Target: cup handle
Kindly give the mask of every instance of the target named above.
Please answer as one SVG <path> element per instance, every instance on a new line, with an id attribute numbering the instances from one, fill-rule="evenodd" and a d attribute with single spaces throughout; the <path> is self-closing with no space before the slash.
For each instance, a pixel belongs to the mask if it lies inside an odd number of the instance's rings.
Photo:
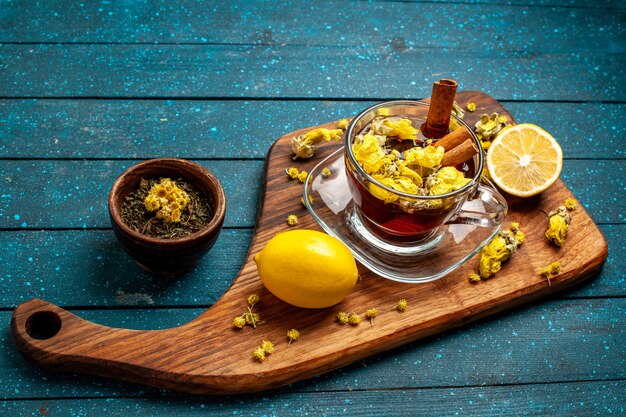
<path id="1" fill-rule="evenodd" d="M 494 227 L 502 224 L 506 215 L 508 208 L 507 202 L 501 194 L 500 195 L 489 181 L 483 178 L 482 181 L 487 181 L 489 185 L 478 184 L 476 189 L 473 193 L 466 201 L 464 205 L 473 200 L 479 200 L 483 203 L 484 211 L 475 211 L 462 209 L 451 219 L 446 223 L 451 224 L 468 224 L 483 227 Z"/>

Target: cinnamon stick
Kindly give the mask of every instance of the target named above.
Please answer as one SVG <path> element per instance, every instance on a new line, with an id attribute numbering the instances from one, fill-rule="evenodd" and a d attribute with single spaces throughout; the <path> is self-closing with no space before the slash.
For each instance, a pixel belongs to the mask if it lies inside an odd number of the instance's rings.
<path id="1" fill-rule="evenodd" d="M 472 135 L 470 131 L 463 127 L 461 127 L 449 133 L 440 139 L 433 142 L 433 146 L 442 146 L 446 152 L 464 143 L 467 139 L 471 139 Z"/>
<path id="2" fill-rule="evenodd" d="M 478 150 L 472 139 L 466 139 L 462 144 L 455 147 L 445 152 L 441 164 L 443 166 L 454 166 L 462 163 L 468 160 L 478 153 Z"/>
<path id="3" fill-rule="evenodd" d="M 421 128 L 424 135 L 428 138 L 433 139 L 437 139 L 441 138 L 447 134 L 449 129 L 450 118 L 457 87 L 457 82 L 451 79 L 443 79 L 434 83 L 432 91 L 429 109 L 426 121 Z"/>

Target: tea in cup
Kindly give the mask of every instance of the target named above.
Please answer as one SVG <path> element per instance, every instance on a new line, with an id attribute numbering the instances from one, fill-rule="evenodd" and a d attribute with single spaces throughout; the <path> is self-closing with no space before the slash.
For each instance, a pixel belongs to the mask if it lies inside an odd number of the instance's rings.
<path id="1" fill-rule="evenodd" d="M 354 206 L 348 221 L 350 227 L 366 241 L 388 251 L 413 253 L 433 247 L 442 233 L 442 226 L 454 223 L 491 227 L 501 224 L 507 211 L 506 201 L 493 187 L 480 181 L 485 158 L 480 142 L 471 128 L 455 115 L 451 116 L 449 134 L 439 139 L 428 138 L 421 132 L 429 111 L 429 103 L 405 100 L 386 102 L 367 108 L 353 119 L 346 132 L 344 153 L 347 179 Z M 467 203 L 475 199 L 485 210 L 467 210 Z"/>

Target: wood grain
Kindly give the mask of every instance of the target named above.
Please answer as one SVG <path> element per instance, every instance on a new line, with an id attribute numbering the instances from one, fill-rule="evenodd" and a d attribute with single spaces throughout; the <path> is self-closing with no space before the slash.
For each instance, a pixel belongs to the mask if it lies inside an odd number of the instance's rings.
<path id="1" fill-rule="evenodd" d="M 0 90 L 5 98 L 128 98 L 139 97 L 156 99 L 171 98 L 204 99 L 280 97 L 284 99 L 296 98 L 337 99 L 426 97 L 431 94 L 430 81 L 446 67 L 446 76 L 460 80 L 459 90 L 489 85 L 490 93 L 502 100 L 593 101 L 626 101 L 626 92 L 621 87 L 626 81 L 622 68 L 626 65 L 626 53 L 597 51 L 530 53 L 516 50 L 492 51 L 488 48 L 478 53 L 471 49 L 417 48 L 398 53 L 388 49 L 348 48 L 341 50 L 324 46 L 276 45 L 235 45 L 153 44 L 143 45 L 77 44 L 70 47 L 52 44 L 0 44 L 0 60 L 11 63 L 11 71 L 0 71 Z M 324 63 L 327 71 L 314 71 L 307 68 L 313 63 Z M 393 65 L 393 82 L 362 82 L 390 78 L 388 68 Z M 552 82 L 556 73 L 565 80 L 577 79 L 576 83 Z M 589 62 L 598 70 L 590 71 Z M 610 75 L 599 77 L 597 71 Z M 516 83 L 505 82 L 515 77 Z M 73 74 L 70 83 L 66 74 Z"/>
<path id="2" fill-rule="evenodd" d="M 10 253 L 14 261 L 6 265 L 3 271 L 5 277 L 3 291 L 0 291 L 0 307 L 9 310 L 34 297 L 45 298 L 67 308 L 102 308 L 111 315 L 109 307 L 120 308 L 124 307 L 159 310 L 167 306 L 186 308 L 194 307 L 205 308 L 214 304 L 229 287 L 244 261 L 251 239 L 252 229 L 224 229 L 214 247 L 200 263 L 196 269 L 181 279 L 167 280 L 148 274 L 134 264 L 117 243 L 110 230 L 71 230 L 13 231 L 0 234 L 0 246 Z M 559 294 L 559 298 L 616 297 L 626 297 L 626 280 L 623 273 L 626 268 L 626 258 L 619 255 L 621 248 L 626 248 L 626 225 L 599 225 L 607 241 L 612 243 L 607 260 L 600 276 L 580 288 Z M 131 322 L 134 312 L 128 311 L 128 318 Z M 93 319 L 97 323 L 109 323 L 105 321 Z"/>
<path id="3" fill-rule="evenodd" d="M 134 161 L 64 161 L 10 160 L 0 164 L 0 195 L 0 228 L 13 229 L 106 228 L 110 227 L 107 210 L 107 198 L 110 187 L 114 181 Z M 624 217 L 618 208 L 620 204 L 614 191 L 624 185 L 622 178 L 626 177 L 626 164 L 621 160 L 565 160 L 561 178 L 579 198 L 579 202 L 591 213 L 595 222 L 624 224 Z M 259 190 L 259 182 L 263 175 L 263 165 L 262 161 L 209 160 L 197 162 L 216 174 L 224 186 L 228 201 L 237 201 L 236 205 L 229 207 L 225 220 L 225 227 L 254 227 Z M 588 177 L 601 172 L 611 172 L 602 181 L 590 182 Z M 43 201 L 42 205 L 33 205 L 32 201 Z"/>
<path id="4" fill-rule="evenodd" d="M 129 398 L 125 396 L 120 398 L 42 399 L 27 399 L 19 401 L 6 401 L 2 410 L 11 416 L 36 415 L 63 416 L 127 416 L 130 410 L 140 410 L 141 415 L 173 417 L 206 415 L 224 417 L 232 415 L 297 417 L 304 416 L 336 416 L 348 413 L 354 417 L 399 416 L 439 417 L 446 415 L 507 417 L 512 416 L 538 417 L 551 416 L 620 416 L 624 414 L 624 392 L 626 384 L 623 380 L 613 381 L 580 381 L 543 384 L 429 388 L 425 389 L 399 389 L 395 390 L 375 389 L 322 392 L 289 392 L 261 395 L 249 395 L 215 399 L 211 398 L 175 398 L 169 397 Z"/>
<path id="5" fill-rule="evenodd" d="M 367 45 L 394 48 L 397 52 L 426 43 L 429 48 L 462 48 L 484 51 L 486 39 L 494 40 L 489 48 L 523 50 L 532 45 L 533 50 L 563 51 L 589 49 L 610 49 L 613 39 L 619 34 L 624 4 L 618 0 L 595 1 L 592 5 L 586 0 L 533 0 L 499 1 L 495 0 L 457 1 L 451 4 L 423 1 L 379 1 L 359 3 L 357 7 L 348 7 L 340 0 L 321 0 L 313 3 L 306 0 L 291 0 L 276 11 L 276 3 L 267 0 L 251 2 L 247 1 L 215 2 L 209 8 L 202 1 L 191 1 L 176 5 L 163 1 L 128 3 L 85 3 L 77 7 L 69 0 L 53 0 L 45 9 L 32 3 L 20 3 L 18 8 L 11 3 L 0 3 L 0 27 L 12 28 L 0 33 L 0 42 L 127 43 L 194 43 L 257 44 L 338 45 L 356 47 Z M 518 35 L 503 39 L 503 28 L 529 28 Z M 376 30 L 363 28 L 362 22 L 370 20 L 372 15 L 376 15 Z M 602 22 L 602 31 L 588 29 L 590 22 Z M 545 17 L 545 7 L 552 7 L 548 26 Z M 437 31 L 437 36 L 432 36 L 433 28 L 446 28 Z M 556 26 L 560 31 L 545 30 Z M 397 24 L 401 15 L 402 25 Z"/>
<path id="6" fill-rule="evenodd" d="M 274 100 L 92 100 L 88 99 L 48 100 L 1 99 L 0 112 L 5 115 L 0 127 L 0 138 L 6 138 L 1 149 L 5 158 L 44 159 L 142 159 L 169 156 L 191 159 L 230 159 L 234 158 L 263 159 L 272 143 L 287 131 L 353 116 L 376 101 Z M 520 122 L 532 122 L 548 130 L 566 151 L 565 158 L 570 159 L 588 158 L 590 150 L 599 158 L 608 159 L 625 158 L 626 149 L 616 141 L 626 136 L 626 126 L 616 123 L 626 112 L 626 104 L 614 103 L 559 103 L 545 102 L 523 103 L 509 102 L 505 104 Z"/>
<path id="7" fill-rule="evenodd" d="M 626 376 L 626 361 L 621 342 L 626 334 L 626 298 L 603 299 L 593 298 L 586 300 L 549 300 L 520 307 L 514 311 L 487 318 L 476 324 L 418 341 L 387 352 L 364 359 L 343 368 L 281 390 L 282 394 L 293 393 L 331 392 L 338 393 L 349 388 L 356 390 L 387 390 L 484 386 L 490 385 L 507 386 L 518 384 L 530 385 L 550 382 L 615 380 Z M 0 399 L 36 398 L 42 391 L 49 397 L 68 397 L 151 396 L 159 390 L 113 381 L 106 381 L 88 376 L 47 372 L 24 360 L 12 344 L 10 332 L 2 332 L 0 339 Z M 111 326 L 150 330 L 178 326 L 190 321 L 204 311 L 199 308 L 143 309 L 73 310 L 75 314 L 95 322 Z M 0 322 L 9 323 L 11 312 L 0 312 Z"/>
<path id="8" fill-rule="evenodd" d="M 88 373 L 198 394 L 220 394 L 263 390 L 280 386 L 338 368 L 368 356 L 472 321 L 569 287 L 588 278 L 600 270 L 607 256 L 607 247 L 602 234 L 581 206 L 575 211 L 569 238 L 561 250 L 550 246 L 543 236 L 547 221 L 540 209 L 547 210 L 561 204 L 571 193 L 560 180 L 541 196 L 523 201 L 510 199 L 509 219 L 519 221 L 528 240 L 496 278 L 478 285 L 469 284 L 467 273 L 476 267 L 474 259 L 457 271 L 433 283 L 418 285 L 401 284 L 384 280 L 361 268 L 362 281 L 348 298 L 334 308 L 316 311 L 294 308 L 276 299 L 264 289 L 258 277 L 252 258 L 277 231 L 286 230 L 285 217 L 292 212 L 303 214 L 299 199 L 302 188 L 287 180 L 284 169 L 291 165 L 289 139 L 300 132 L 293 132 L 279 139 L 271 149 L 266 162 L 265 191 L 249 253 L 242 269 L 231 287 L 217 303 L 196 319 L 183 326 L 159 331 L 142 331 L 104 327 L 89 322 L 42 300 L 34 299 L 19 306 L 12 316 L 12 331 L 19 349 L 42 366 L 65 371 Z M 256 329 L 232 330 L 232 318 L 245 310 L 247 295 L 254 292 L 262 296 L 258 311 L 266 322 Z M 374 326 L 343 327 L 336 324 L 334 318 L 337 311 L 360 311 L 370 307 L 377 307 L 380 312 Z M 478 111 L 508 113 L 493 98 L 478 92 L 463 92 L 456 99 L 462 104 L 472 101 L 478 104 Z M 62 324 L 57 334 L 47 339 L 35 339 L 28 334 L 27 323 L 31 317 L 30 328 L 45 328 L 56 315 Z M 251 352 L 263 339 L 273 340 L 277 350 L 263 364 L 252 361 Z M 554 260 L 562 262 L 562 273 L 552 279 L 551 287 L 536 271 Z M 288 346 L 285 334 L 290 328 L 297 328 L 304 336 Z M 410 309 L 403 315 L 392 308 L 399 298 L 409 299 Z M 310 216 L 301 215 L 301 228 L 317 228 Z M 333 151 L 338 143 L 319 150 L 316 160 Z M 314 160 L 298 165 L 302 170 L 312 167 Z M 41 323 L 36 319 L 41 312 L 46 312 Z"/>

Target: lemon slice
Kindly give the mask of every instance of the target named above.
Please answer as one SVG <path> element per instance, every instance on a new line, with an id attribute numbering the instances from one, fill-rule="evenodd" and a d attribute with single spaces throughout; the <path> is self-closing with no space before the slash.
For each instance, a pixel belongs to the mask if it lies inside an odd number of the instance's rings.
<path id="1" fill-rule="evenodd" d="M 556 181 L 562 171 L 562 149 L 555 139 L 546 131 L 535 125 L 526 123 L 507 128 L 499 133 L 490 146 L 487 153 L 487 162 L 489 174 L 495 183 L 504 191 L 514 196 L 525 197 L 533 196 L 545 190 Z"/>

